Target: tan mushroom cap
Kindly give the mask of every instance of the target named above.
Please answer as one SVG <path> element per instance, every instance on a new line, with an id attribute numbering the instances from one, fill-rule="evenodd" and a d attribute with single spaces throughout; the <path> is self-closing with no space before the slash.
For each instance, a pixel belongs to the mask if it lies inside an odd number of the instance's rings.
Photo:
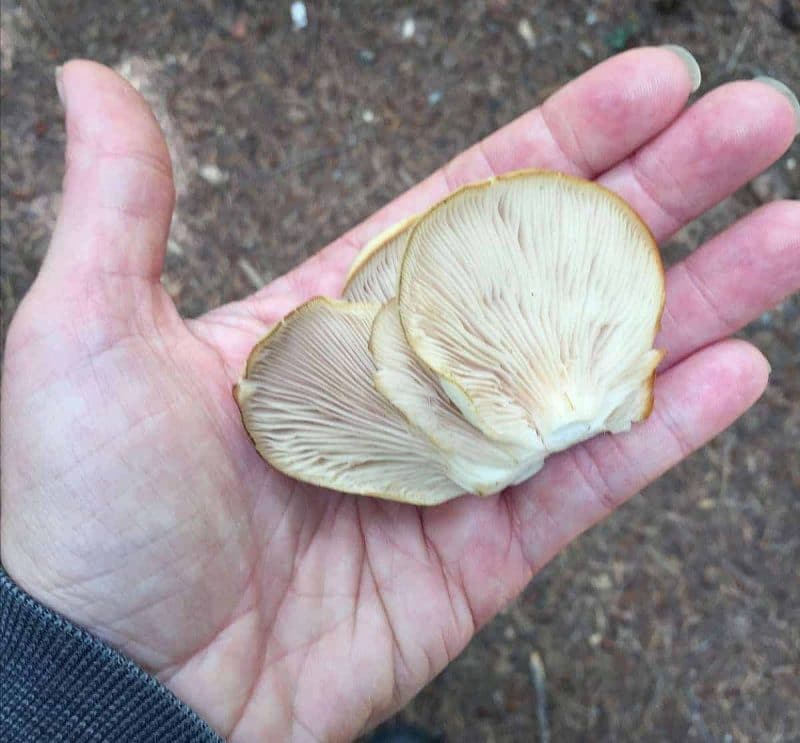
<path id="1" fill-rule="evenodd" d="M 342 294 L 343 299 L 352 301 L 385 303 L 396 296 L 400 264 L 405 250 L 406 240 L 418 217 L 412 216 L 394 225 L 371 240 L 357 256 L 350 268 Z"/>
<path id="2" fill-rule="evenodd" d="M 343 302 L 319 298 L 307 302 L 287 317 L 251 351 L 244 376 L 234 389 L 245 426 L 260 454 L 277 469 L 296 479 L 345 492 L 370 495 L 422 505 L 434 505 L 460 495 L 464 490 L 449 479 L 440 453 L 422 432 L 411 425 L 373 386 L 375 366 L 368 348 L 371 326 L 381 305 Z"/>
<path id="3" fill-rule="evenodd" d="M 397 300 L 391 300 L 377 314 L 372 329 L 370 349 L 376 365 L 375 386 L 381 394 L 401 412 L 403 416 L 425 433 L 441 452 L 448 469 L 448 476 L 469 492 L 485 495 L 497 492 L 508 486 L 528 478 L 543 465 L 545 450 L 533 452 L 490 440 L 482 432 L 467 421 L 445 393 L 434 374 L 424 367 L 414 355 L 406 341 L 400 321 Z"/>
<path id="4" fill-rule="evenodd" d="M 400 273 L 398 298 L 401 323 L 414 354 L 433 372 L 463 415 L 491 439 L 535 450 L 557 451 L 605 430 L 621 431 L 650 414 L 655 369 L 663 353 L 652 348 L 665 301 L 663 266 L 654 238 L 637 214 L 617 196 L 594 183 L 550 172 L 522 171 L 463 188 L 422 216 L 410 233 Z"/>

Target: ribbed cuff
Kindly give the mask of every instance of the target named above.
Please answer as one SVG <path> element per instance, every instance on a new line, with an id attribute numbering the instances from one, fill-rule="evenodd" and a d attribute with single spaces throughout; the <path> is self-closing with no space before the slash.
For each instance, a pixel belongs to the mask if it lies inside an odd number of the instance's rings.
<path id="1" fill-rule="evenodd" d="M 37 602 L 14 583 L 0 565 L 0 739 L 5 743 L 41 743 L 45 741 L 107 741 L 133 743 L 173 741 L 220 743 L 222 739 L 187 706 L 156 680 L 118 652 Z"/>

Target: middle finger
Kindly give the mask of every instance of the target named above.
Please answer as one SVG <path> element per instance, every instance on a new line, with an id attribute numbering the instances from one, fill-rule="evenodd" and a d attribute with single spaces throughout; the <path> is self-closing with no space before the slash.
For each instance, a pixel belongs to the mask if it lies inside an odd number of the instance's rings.
<path id="1" fill-rule="evenodd" d="M 598 182 L 619 194 L 639 213 L 660 242 L 738 189 L 778 159 L 791 145 L 800 123 L 788 99 L 771 86 L 757 81 L 740 81 L 721 86 L 706 95 L 679 116 L 673 124 L 635 153 L 598 178 Z"/>

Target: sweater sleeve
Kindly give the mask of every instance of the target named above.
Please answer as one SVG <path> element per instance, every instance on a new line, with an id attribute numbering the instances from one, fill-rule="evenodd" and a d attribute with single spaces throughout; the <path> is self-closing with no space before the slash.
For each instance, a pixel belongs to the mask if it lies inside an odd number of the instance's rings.
<path id="1" fill-rule="evenodd" d="M 0 739 L 5 743 L 39 743 L 43 741 L 122 741 L 137 743 L 164 741 L 216 743 L 223 741 L 205 722 L 161 684 L 117 651 L 37 602 L 16 585 L 0 565 Z"/>

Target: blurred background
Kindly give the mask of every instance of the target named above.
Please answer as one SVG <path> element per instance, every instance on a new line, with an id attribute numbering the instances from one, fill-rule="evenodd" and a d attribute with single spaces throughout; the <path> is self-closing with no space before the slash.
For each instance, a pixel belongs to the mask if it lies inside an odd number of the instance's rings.
<path id="1" fill-rule="evenodd" d="M 154 108 L 170 144 L 179 195 L 163 282 L 183 313 L 193 315 L 250 292 L 291 268 L 470 144 L 530 108 L 574 76 L 619 50 L 642 44 L 680 43 L 695 53 L 705 76 L 699 95 L 724 81 L 767 73 L 800 90 L 800 10 L 797 0 L 688 0 L 525 2 L 478 0 L 462 2 L 328 2 L 36 0 L 2 1 L 1 158 L 2 333 L 39 267 L 58 208 L 64 140 L 62 113 L 53 82 L 54 66 L 78 55 L 109 64 L 135 84 Z M 761 401 L 742 420 L 566 551 L 536 578 L 522 597 L 479 634 L 465 653 L 398 715 L 398 720 L 420 724 L 447 742 L 540 740 L 545 725 L 553 741 L 797 741 L 800 737 L 800 301 L 795 295 L 741 333 L 767 354 L 773 369 L 770 386 Z M 800 196 L 800 147 L 796 144 L 779 163 L 665 245 L 666 261 L 671 264 L 732 221 L 766 200 Z M 537 708 L 536 675 L 546 691 L 546 704 Z"/>

